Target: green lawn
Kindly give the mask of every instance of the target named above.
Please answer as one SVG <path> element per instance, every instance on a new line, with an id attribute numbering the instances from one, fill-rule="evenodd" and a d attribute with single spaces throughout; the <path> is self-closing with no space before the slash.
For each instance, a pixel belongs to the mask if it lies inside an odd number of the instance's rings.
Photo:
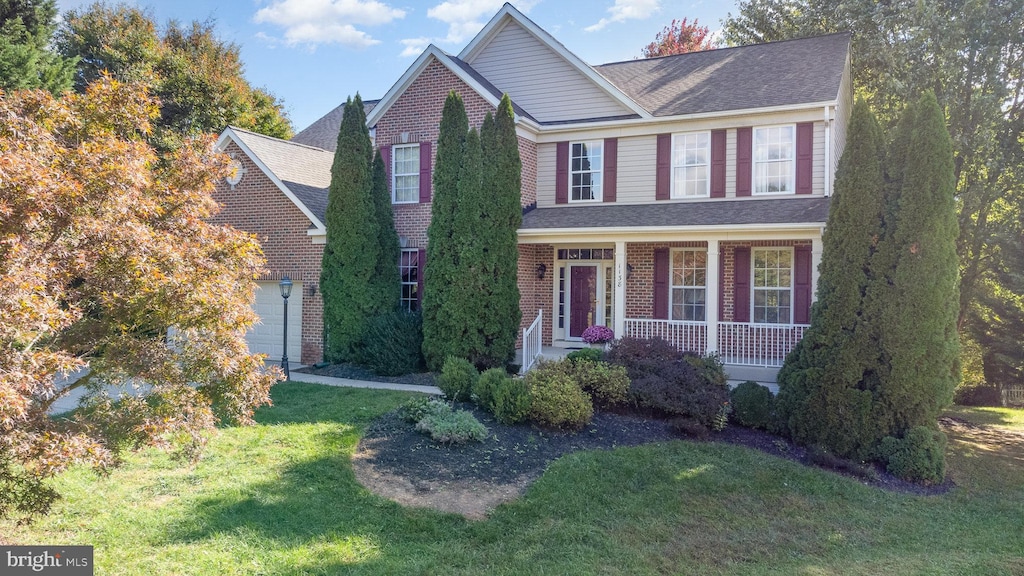
<path id="1" fill-rule="evenodd" d="M 259 411 L 256 427 L 221 429 L 211 440 L 204 460 L 190 468 L 154 450 L 139 454 L 104 479 L 79 469 L 63 475 L 59 484 L 66 497 L 48 517 L 27 528 L 0 523 L 0 534 L 17 544 L 94 544 L 98 574 L 675 574 L 1024 574 L 1024 441 L 995 442 L 971 436 L 951 438 L 949 463 L 959 488 L 944 496 L 924 497 L 888 493 L 833 474 L 807 468 L 740 447 L 679 441 L 633 448 L 575 454 L 558 460 L 521 500 L 500 507 L 488 521 L 472 522 L 457 516 L 403 507 L 368 493 L 356 483 L 348 460 L 367 422 L 406 399 L 405 394 L 289 383 L 274 387 L 274 407 Z M 1023 411 L 957 410 L 960 418 L 995 418 L 1008 429 L 1024 430 Z"/>

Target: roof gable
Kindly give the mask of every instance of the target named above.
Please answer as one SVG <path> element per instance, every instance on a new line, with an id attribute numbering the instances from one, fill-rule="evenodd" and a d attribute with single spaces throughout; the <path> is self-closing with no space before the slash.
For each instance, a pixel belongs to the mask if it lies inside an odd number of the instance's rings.
<path id="1" fill-rule="evenodd" d="M 227 127 L 218 140 L 217 147 L 221 150 L 226 149 L 229 140 L 235 142 L 242 150 L 260 169 L 309 219 L 318 234 L 327 231 L 324 224 L 327 202 L 327 192 L 330 185 L 333 153 L 325 150 L 262 135 L 235 127 Z"/>

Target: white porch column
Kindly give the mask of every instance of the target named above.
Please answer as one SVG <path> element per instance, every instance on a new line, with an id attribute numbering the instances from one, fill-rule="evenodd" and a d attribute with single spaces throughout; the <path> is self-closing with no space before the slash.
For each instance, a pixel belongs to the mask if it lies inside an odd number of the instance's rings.
<path id="1" fill-rule="evenodd" d="M 614 256 L 615 269 L 613 310 L 614 322 L 613 330 L 616 338 L 621 338 L 624 334 L 625 329 L 626 271 L 626 246 L 624 241 L 616 241 Z"/>
<path id="2" fill-rule="evenodd" d="M 717 352 L 718 338 L 720 279 L 719 269 L 720 265 L 719 239 L 708 239 L 706 279 L 705 314 L 706 322 L 707 346 L 706 354 Z"/>
<path id="3" fill-rule="evenodd" d="M 821 263 L 823 248 L 823 244 L 820 236 L 812 239 L 812 260 L 811 264 L 812 268 L 812 302 L 816 301 L 817 297 L 816 289 L 817 290 L 819 275 L 819 267 Z"/>

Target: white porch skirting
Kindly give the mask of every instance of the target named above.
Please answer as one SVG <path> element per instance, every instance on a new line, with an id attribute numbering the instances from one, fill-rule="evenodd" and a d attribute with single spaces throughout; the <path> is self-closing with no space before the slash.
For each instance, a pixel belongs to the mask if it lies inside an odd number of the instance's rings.
<path id="1" fill-rule="evenodd" d="M 717 352 L 723 364 L 748 366 L 781 367 L 786 356 L 802 338 L 808 326 L 795 324 L 765 324 L 726 322 L 719 322 L 717 326 L 717 346 L 708 346 L 706 322 L 694 322 L 645 319 L 626 319 L 623 336 L 641 338 L 662 338 L 680 350 L 691 351 L 701 354 Z"/>

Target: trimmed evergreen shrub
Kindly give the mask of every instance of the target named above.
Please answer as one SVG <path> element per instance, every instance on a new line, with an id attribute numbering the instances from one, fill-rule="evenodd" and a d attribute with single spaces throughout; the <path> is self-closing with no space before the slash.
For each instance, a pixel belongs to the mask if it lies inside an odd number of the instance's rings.
<path id="1" fill-rule="evenodd" d="M 484 441 L 488 435 L 488 429 L 478 421 L 472 413 L 463 410 L 455 411 L 447 406 L 447 410 L 427 415 L 416 424 L 416 430 L 429 435 L 434 441 L 452 444 L 461 444 L 471 441 Z"/>
<path id="2" fill-rule="evenodd" d="M 672 429 L 684 436 L 700 440 L 706 439 L 711 435 L 708 427 L 692 418 L 686 417 L 678 417 L 670 420 L 669 425 Z"/>
<path id="3" fill-rule="evenodd" d="M 772 428 L 774 423 L 774 397 L 767 387 L 752 381 L 745 381 L 729 392 L 734 417 L 739 424 L 747 427 L 768 430 Z"/>
<path id="4" fill-rule="evenodd" d="M 947 441 L 946 435 L 938 429 L 924 426 L 913 427 L 903 438 L 888 436 L 882 440 L 879 450 L 882 460 L 886 463 L 888 472 L 906 480 L 931 484 L 941 483 L 945 477 L 945 463 L 944 458 Z"/>
<path id="5" fill-rule="evenodd" d="M 436 398 L 425 396 L 419 396 L 409 400 L 400 406 L 398 410 L 399 416 L 406 422 L 415 424 L 427 416 L 444 412 L 450 410 L 450 407 L 444 402 Z"/>
<path id="6" fill-rule="evenodd" d="M 683 352 L 683 358 L 687 362 L 699 370 L 707 382 L 712 385 L 726 387 L 727 385 L 727 380 L 723 365 L 716 354 L 704 356 L 691 352 Z"/>
<path id="7" fill-rule="evenodd" d="M 493 391 L 493 414 L 498 421 L 504 424 L 514 424 L 526 420 L 530 413 L 531 402 L 529 392 L 525 380 L 520 378 L 509 378 Z"/>
<path id="8" fill-rule="evenodd" d="M 421 351 L 422 342 L 421 317 L 419 313 L 399 309 L 369 320 L 363 340 L 364 344 L 358 355 L 357 362 L 379 375 L 392 376 L 414 373 L 423 370 L 423 361 Z"/>
<path id="9" fill-rule="evenodd" d="M 474 387 L 479 377 L 477 370 L 468 360 L 451 356 L 445 362 L 437 379 L 437 385 L 449 400 L 456 401 L 466 401 L 470 399 Z"/>
<path id="10" fill-rule="evenodd" d="M 569 361 L 566 363 L 570 369 L 570 373 L 579 387 L 591 396 L 596 407 L 606 409 L 626 401 L 630 386 L 630 380 L 624 367 L 616 366 L 600 361 Z"/>
<path id="11" fill-rule="evenodd" d="M 472 388 L 472 400 L 480 407 L 490 412 L 494 413 L 494 398 L 495 392 L 506 384 L 511 379 L 504 369 L 498 368 L 492 368 L 482 372 Z"/>
<path id="12" fill-rule="evenodd" d="M 573 361 L 589 361 L 594 362 L 603 360 L 604 353 L 601 349 L 595 348 L 583 348 L 569 353 L 566 358 Z"/>
<path id="13" fill-rule="evenodd" d="M 540 424 L 558 428 L 579 429 L 588 423 L 593 415 L 593 407 L 591 397 L 581 389 L 562 362 L 542 363 L 529 372 L 525 379 L 530 398 L 530 419 Z"/>

